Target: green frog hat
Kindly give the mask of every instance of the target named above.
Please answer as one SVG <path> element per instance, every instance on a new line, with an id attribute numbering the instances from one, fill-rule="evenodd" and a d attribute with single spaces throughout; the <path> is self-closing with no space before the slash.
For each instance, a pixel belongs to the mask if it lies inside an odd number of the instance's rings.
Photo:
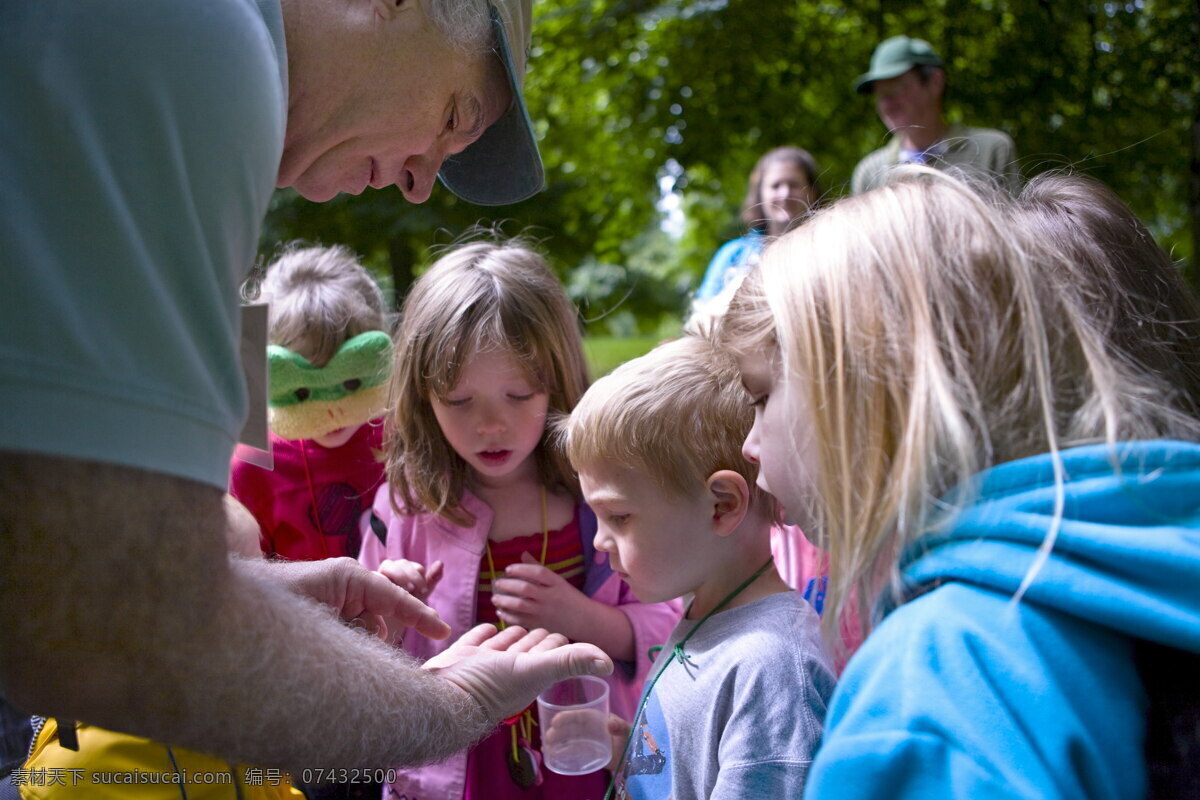
<path id="1" fill-rule="evenodd" d="M 371 330 L 345 341 L 329 362 L 324 367 L 315 367 L 307 359 L 281 346 L 269 345 L 267 349 L 269 368 L 269 424 L 275 434 L 289 440 L 317 438 L 342 428 L 361 425 L 381 415 L 386 408 L 387 381 L 391 370 L 391 340 L 383 330 Z"/>

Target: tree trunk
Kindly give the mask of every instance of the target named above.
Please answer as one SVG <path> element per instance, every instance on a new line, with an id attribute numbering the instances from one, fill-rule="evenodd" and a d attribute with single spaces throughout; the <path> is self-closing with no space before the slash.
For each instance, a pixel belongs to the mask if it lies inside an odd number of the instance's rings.
<path id="1" fill-rule="evenodd" d="M 1193 112 L 1190 161 L 1188 177 L 1189 183 L 1188 200 L 1192 239 L 1192 250 L 1190 267 L 1185 270 L 1185 274 L 1196 289 L 1200 292 L 1200 93 L 1193 94 Z M 1200 0 L 1195 0 L 1192 21 L 1192 43 L 1200 42 Z M 1200 75 L 1200 46 L 1192 49 L 1193 75 Z"/>
<path id="2" fill-rule="evenodd" d="M 1194 113 L 1192 127 L 1188 201 L 1192 240 L 1192 252 L 1190 266 L 1184 271 L 1193 286 L 1200 293 L 1200 97 L 1195 97 L 1194 102 Z"/>
<path id="3" fill-rule="evenodd" d="M 389 259 L 391 267 L 394 292 L 393 302 L 395 310 L 399 310 L 411 284 L 414 280 L 414 269 L 415 259 L 413 251 L 408 242 L 402 237 L 396 236 L 389 241 Z"/>

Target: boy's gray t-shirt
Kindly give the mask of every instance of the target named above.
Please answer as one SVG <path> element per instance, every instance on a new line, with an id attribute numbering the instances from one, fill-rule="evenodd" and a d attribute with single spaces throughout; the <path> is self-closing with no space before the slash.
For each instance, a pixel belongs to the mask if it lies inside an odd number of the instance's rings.
<path id="1" fill-rule="evenodd" d="M 814 753 L 820 744 L 824 717 L 836 680 L 829 655 L 819 636 L 817 613 L 798 593 L 788 591 L 713 615 L 685 644 L 686 660 L 681 663 L 672 650 L 698 622 L 684 619 L 672 633 L 659 657 L 658 681 L 647 685 L 648 696 L 635 724 L 622 772 L 626 790 L 617 797 L 686 800 L 697 798 L 800 797 Z"/>

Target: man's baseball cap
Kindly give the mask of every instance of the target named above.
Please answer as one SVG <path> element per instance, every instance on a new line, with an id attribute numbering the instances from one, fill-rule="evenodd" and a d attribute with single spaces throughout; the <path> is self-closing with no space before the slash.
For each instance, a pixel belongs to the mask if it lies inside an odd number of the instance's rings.
<path id="1" fill-rule="evenodd" d="M 873 82 L 897 77 L 917 66 L 924 65 L 942 67 L 942 60 L 927 41 L 901 35 L 887 39 L 878 45 L 872 55 L 869 71 L 857 78 L 854 89 L 860 94 L 870 94 L 873 89 Z"/>
<path id="2" fill-rule="evenodd" d="M 440 181 L 456 196 L 471 203 L 488 206 L 513 204 L 532 197 L 545 186 L 544 171 L 532 125 L 521 91 L 531 42 L 532 0 L 490 0 L 488 9 L 497 46 L 497 54 L 505 68 L 514 99 L 507 112 L 485 130 L 482 136 L 460 153 L 446 158 L 439 171 Z"/>

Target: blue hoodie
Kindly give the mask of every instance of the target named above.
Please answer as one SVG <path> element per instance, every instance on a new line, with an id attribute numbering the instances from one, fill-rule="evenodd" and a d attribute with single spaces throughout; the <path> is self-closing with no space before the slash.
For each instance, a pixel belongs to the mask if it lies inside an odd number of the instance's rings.
<path id="1" fill-rule="evenodd" d="M 848 664 L 830 706 L 824 743 L 810 773 L 805 798 L 973 798 L 1142 798 L 1147 791 L 1143 749 L 1146 696 L 1132 657 L 1134 637 L 1200 653 L 1200 444 L 1166 440 L 1119 444 L 1121 470 L 1114 470 L 1108 445 L 1075 448 L 1061 453 L 1066 475 L 1064 515 L 1053 550 L 1019 603 L 1012 600 L 1052 523 L 1055 497 L 1052 459 L 1046 455 L 1007 463 L 980 474 L 978 499 L 944 530 L 920 540 L 902 559 L 901 568 L 911 599 L 889 613 Z"/>

